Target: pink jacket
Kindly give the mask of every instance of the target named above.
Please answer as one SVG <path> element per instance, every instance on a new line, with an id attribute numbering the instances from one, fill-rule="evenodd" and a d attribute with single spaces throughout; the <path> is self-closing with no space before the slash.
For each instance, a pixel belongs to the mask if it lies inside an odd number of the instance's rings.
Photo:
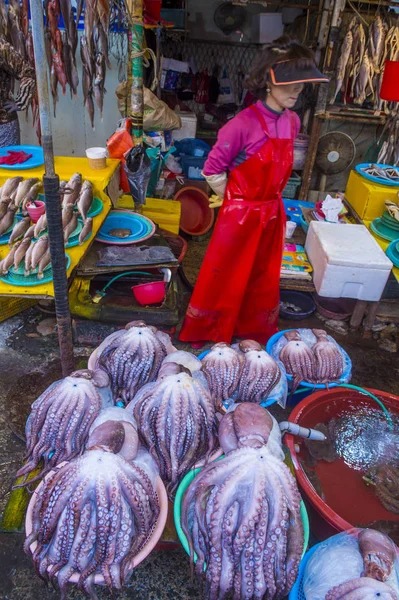
<path id="1" fill-rule="evenodd" d="M 211 175 L 217 174 L 227 171 L 231 171 L 234 167 L 243 162 L 261 148 L 267 138 L 263 131 L 259 120 L 253 110 L 247 108 L 240 112 L 219 131 L 217 142 L 213 147 L 204 165 L 204 175 Z M 278 113 L 265 106 L 262 102 L 258 101 L 256 105 L 264 117 L 271 137 L 291 138 L 291 118 L 294 117 L 294 133 L 296 138 L 300 130 L 300 120 L 296 113 L 289 111 Z"/>

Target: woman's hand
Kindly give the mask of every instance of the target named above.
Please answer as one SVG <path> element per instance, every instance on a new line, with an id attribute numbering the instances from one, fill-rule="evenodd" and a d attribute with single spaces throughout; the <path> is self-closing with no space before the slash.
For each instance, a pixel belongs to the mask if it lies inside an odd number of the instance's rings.
<path id="1" fill-rule="evenodd" d="M 4 109 L 9 113 L 17 112 L 19 109 L 17 105 L 14 100 L 10 100 L 6 102 L 5 102 L 3 106 Z"/>
<path id="2" fill-rule="evenodd" d="M 212 208 L 218 208 L 223 205 L 223 200 L 218 196 L 216 195 L 212 195 L 209 199 L 209 207 Z"/>

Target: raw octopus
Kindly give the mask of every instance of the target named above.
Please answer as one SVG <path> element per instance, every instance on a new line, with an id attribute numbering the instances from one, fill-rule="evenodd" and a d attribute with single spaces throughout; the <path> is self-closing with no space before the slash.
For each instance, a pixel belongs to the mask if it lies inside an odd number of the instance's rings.
<path id="1" fill-rule="evenodd" d="M 93 586 L 97 574 L 102 575 L 109 590 L 120 589 L 133 571 L 132 560 L 146 543 L 156 524 L 160 512 L 159 501 L 154 484 L 140 460 L 129 462 L 116 453 L 123 445 L 123 426 L 117 422 L 107 422 L 108 430 L 102 433 L 92 434 L 94 445 L 81 456 L 60 466 L 46 478 L 38 492 L 32 514 L 32 529 L 25 542 L 25 551 L 32 554 L 34 566 L 38 575 L 47 582 L 57 578 L 62 600 L 66 600 L 68 579 L 75 573 L 79 575 L 78 588 L 85 591 L 93 600 L 97 598 Z M 96 446 L 100 439 L 100 447 Z"/>
<path id="2" fill-rule="evenodd" d="M 144 384 L 155 380 L 163 360 L 166 356 L 167 350 L 164 341 L 164 335 L 154 327 L 147 326 L 143 321 L 134 321 L 126 325 L 125 329 L 116 332 L 107 337 L 96 351 L 96 368 L 102 368 L 109 374 L 111 381 L 111 388 L 116 400 L 118 397 L 126 404 L 131 401 Z"/>
<path id="3" fill-rule="evenodd" d="M 32 405 L 31 413 L 26 424 L 26 431 L 27 449 L 25 459 L 27 463 L 17 472 L 17 477 L 26 476 L 37 467 L 42 458 L 44 463 L 40 473 L 35 479 L 39 478 L 62 461 L 70 459 L 80 454 L 83 450 L 88 437 L 90 428 L 103 407 L 112 403 L 109 391 L 109 377 L 102 371 L 81 370 L 73 373 L 69 376 L 51 385 Z"/>
<path id="4" fill-rule="evenodd" d="M 385 582 L 389 577 L 392 571 L 395 558 L 395 549 L 390 539 L 382 533 L 371 529 L 366 529 L 360 532 L 358 539 L 359 547 L 364 563 L 364 576 L 372 578 L 378 581 Z"/>
<path id="5" fill-rule="evenodd" d="M 330 590 L 325 600 L 397 600 L 397 596 L 390 587 L 383 583 L 367 577 L 362 577 L 357 579 L 347 582 Z"/>
<path id="6" fill-rule="evenodd" d="M 369 482 L 375 486 L 375 493 L 380 502 L 387 510 L 396 514 L 399 514 L 399 469 L 391 465 L 380 465 L 378 468 L 370 470 L 365 478 L 364 478 L 367 483 Z"/>
<path id="7" fill-rule="evenodd" d="M 141 441 L 158 464 L 163 481 L 167 483 L 167 488 L 171 497 L 180 481 L 198 460 L 208 460 L 217 443 L 216 430 L 215 409 L 210 394 L 194 379 L 187 373 L 185 368 L 173 363 L 167 363 L 162 366 L 157 381 L 144 387 L 128 405 L 125 410 L 136 418 Z"/>
<path id="8" fill-rule="evenodd" d="M 239 384 L 244 360 L 232 347 L 224 343 L 218 343 L 213 346 L 208 354 L 202 360 L 202 368 L 207 380 L 212 396 L 219 405 L 225 400 L 232 397 Z"/>
<path id="9" fill-rule="evenodd" d="M 255 341 L 247 340 L 239 343 L 239 349 L 244 355 L 244 362 L 238 388 L 238 397 L 241 402 L 253 402 L 260 403 L 263 398 L 267 398 L 272 390 L 280 381 L 281 373 L 276 361 Z"/>
<path id="10" fill-rule="evenodd" d="M 311 349 L 306 342 L 302 341 L 300 334 L 296 331 L 289 331 L 284 334 L 287 342 L 280 352 L 280 359 L 283 363 L 288 374 L 293 376 L 293 383 L 291 391 L 293 394 L 302 380 L 313 381 L 315 369 L 315 357 Z"/>
<path id="11" fill-rule="evenodd" d="M 206 465 L 189 486 L 183 498 L 181 524 L 189 543 L 191 563 L 197 557 L 195 572 L 200 577 L 206 564 L 206 590 L 205 597 L 209 600 L 223 599 L 234 592 L 234 599 L 246 600 L 266 598 L 270 600 L 284 598 L 289 592 L 296 579 L 304 542 L 303 526 L 300 515 L 300 497 L 295 481 L 286 465 L 272 455 L 266 447 L 257 448 L 245 447 L 230 451 L 224 459 Z"/>
<path id="12" fill-rule="evenodd" d="M 327 333 L 323 330 L 313 329 L 313 332 L 317 340 L 317 342 L 312 349 L 315 356 L 315 380 L 319 383 L 326 383 L 337 380 L 343 374 L 344 365 L 342 356 L 336 344 L 328 339 Z"/>

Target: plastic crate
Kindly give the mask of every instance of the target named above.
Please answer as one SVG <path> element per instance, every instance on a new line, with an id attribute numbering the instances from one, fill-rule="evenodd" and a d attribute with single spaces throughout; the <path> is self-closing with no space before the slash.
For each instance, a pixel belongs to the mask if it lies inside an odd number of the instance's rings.
<path id="1" fill-rule="evenodd" d="M 203 170 L 206 159 L 205 157 L 195 157 L 183 155 L 180 159 L 181 166 L 186 177 L 191 180 L 204 180 L 204 178 L 201 174 L 202 170 Z"/>
<path id="2" fill-rule="evenodd" d="M 14 297 L 2 297 L 0 300 L 0 322 L 2 322 L 37 304 L 38 300 L 37 299 L 33 299 Z"/>
<path id="3" fill-rule="evenodd" d="M 211 150 L 211 146 L 202 140 L 193 138 L 187 138 L 182 140 L 175 142 L 176 152 L 176 156 L 181 156 L 185 155 L 193 157 L 207 157 Z"/>
<path id="4" fill-rule="evenodd" d="M 281 195 L 285 198 L 293 199 L 296 198 L 298 189 L 301 184 L 301 177 L 295 173 L 292 173 L 292 174 L 287 183 Z"/>

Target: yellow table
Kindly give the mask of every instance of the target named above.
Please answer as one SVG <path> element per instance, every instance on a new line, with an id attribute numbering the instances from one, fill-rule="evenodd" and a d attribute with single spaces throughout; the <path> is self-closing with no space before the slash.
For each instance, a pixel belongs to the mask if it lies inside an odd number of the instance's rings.
<path id="1" fill-rule="evenodd" d="M 86 253 L 111 208 L 111 202 L 108 196 L 97 188 L 94 192 L 95 197 L 100 198 L 103 202 L 103 208 L 102 212 L 93 218 L 93 231 L 90 239 L 80 246 L 69 248 L 66 251 L 71 260 L 66 276 L 70 277 L 72 273 L 83 257 Z M 54 297 L 54 290 L 52 282 L 26 287 L 11 285 L 0 280 L 0 296 L 26 297 L 37 298 L 43 298 Z M 9 250 L 8 245 L 0 245 L 0 260 L 6 256 Z M 88 179 L 85 171 L 84 178 Z"/>
<path id="2" fill-rule="evenodd" d="M 364 220 L 364 223 L 370 231 L 371 235 L 374 237 L 378 244 L 384 251 L 385 252 L 391 242 L 384 240 L 378 236 L 370 229 L 370 225 L 372 221 Z M 399 268 L 398 268 L 394 266 L 392 270 L 392 272 L 398 283 L 399 283 Z"/>
<path id="3" fill-rule="evenodd" d="M 79 157 L 55 157 L 55 171 L 59 177 L 60 181 L 64 180 L 68 181 L 73 174 L 77 172 L 82 174 L 83 178 L 92 182 L 94 187 L 101 191 L 105 190 L 119 166 L 120 162 L 118 159 L 107 159 L 107 166 L 105 169 L 97 170 L 90 169 L 87 158 Z M 22 170 L 13 170 L 5 169 L 0 167 L 0 186 L 8 179 L 15 176 L 20 176 L 26 179 L 36 177 L 42 179 L 44 172 L 44 165 L 32 169 Z"/>

